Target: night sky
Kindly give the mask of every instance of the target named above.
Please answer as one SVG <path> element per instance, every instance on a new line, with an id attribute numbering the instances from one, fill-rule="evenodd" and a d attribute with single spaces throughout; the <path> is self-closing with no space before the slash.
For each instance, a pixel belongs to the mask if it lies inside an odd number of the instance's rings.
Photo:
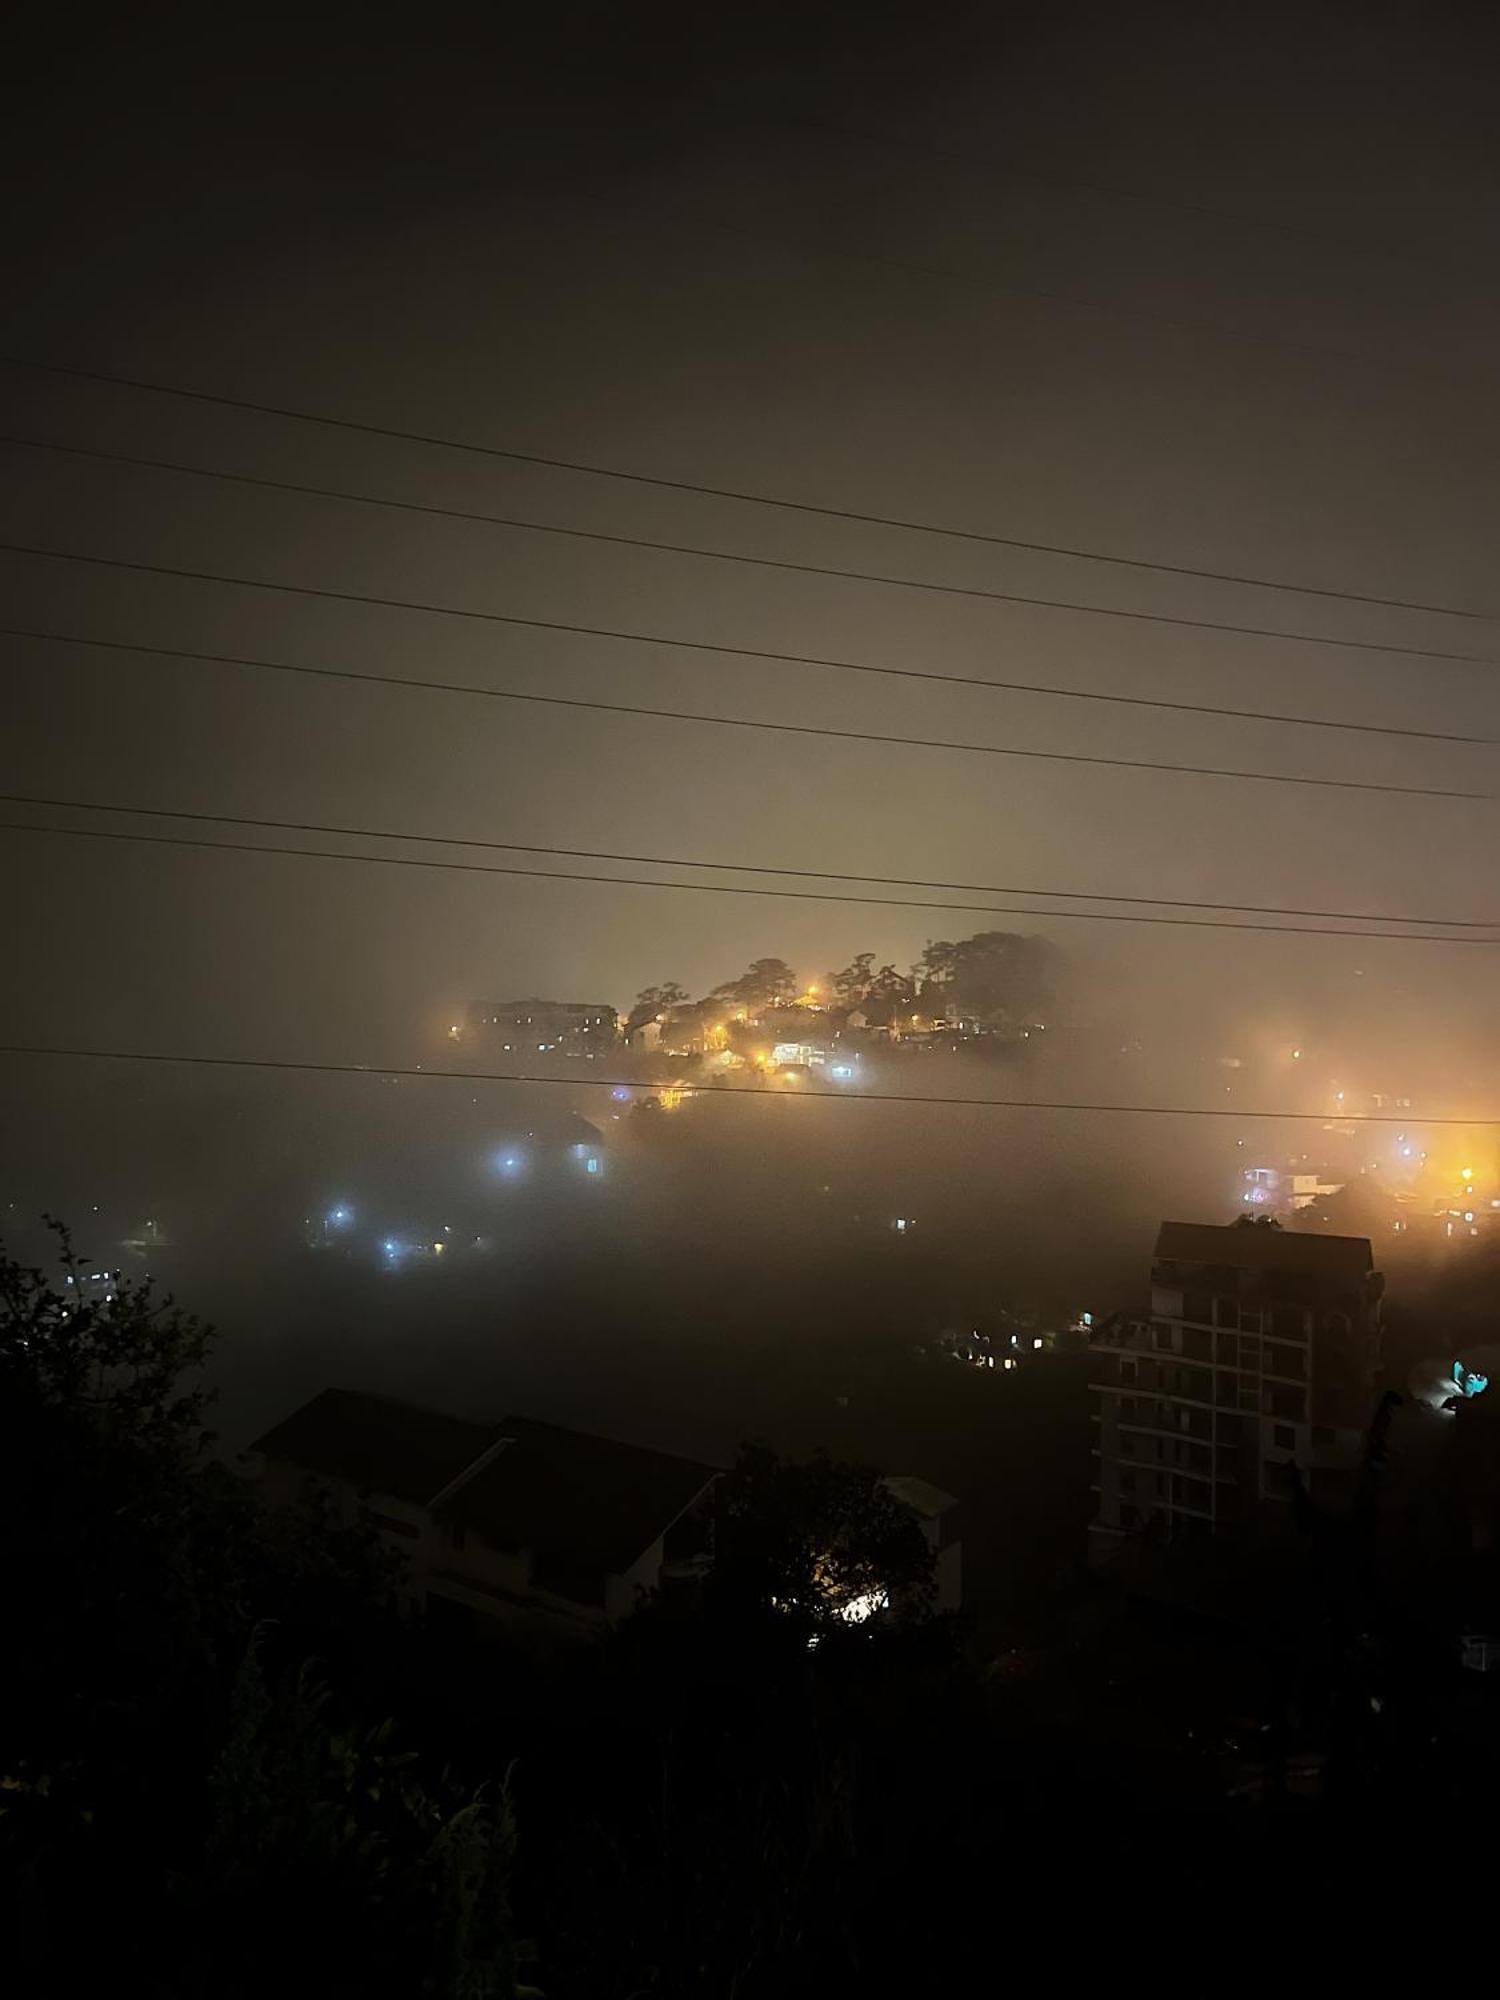
<path id="1" fill-rule="evenodd" d="M 1353 6 L 871 10 L 598 8 L 408 11 L 403 32 L 375 13 L 132 15 L 105 28 L 54 11 L 24 39 L 8 123 L 7 352 L 554 457 L 1115 554 L 1495 612 L 1496 40 L 1475 9 Z M 1476 919 L 1488 916 L 1490 802 L 1352 793 L 736 731 L 316 680 L 5 638 L 6 791 L 784 867 Z M 1496 625 L 1209 583 L 676 493 L 5 368 L 6 433 L 555 523 L 1105 606 L 1480 655 L 1490 666 L 1381 655 L 777 572 L 309 499 L 7 446 L 7 539 L 29 545 L 801 654 L 1482 735 L 1500 732 Z M 863 947 L 903 962 L 962 918 L 443 875 L 6 834 L 0 844 L 14 957 L 3 1005 L 8 1039 L 354 1061 L 420 1059 L 472 997 L 534 991 L 610 1001 L 668 976 L 698 991 L 769 951 L 816 977 Z M 4 555 L 8 623 L 83 635 L 686 710 L 1007 745 L 1494 791 L 1494 752 L 863 677 Z M 1376 981 L 1408 1034 L 1452 1004 L 1480 1013 L 1494 983 L 1489 953 L 1041 922 L 1035 924 L 1159 1019 Z"/>

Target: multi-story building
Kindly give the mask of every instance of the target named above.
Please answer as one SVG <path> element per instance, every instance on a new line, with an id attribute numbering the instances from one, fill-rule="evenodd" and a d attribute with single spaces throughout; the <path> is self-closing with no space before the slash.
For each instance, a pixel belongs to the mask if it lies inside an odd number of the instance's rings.
<path id="1" fill-rule="evenodd" d="M 526 999 L 509 1002 L 477 1002 L 469 1009 L 467 1035 L 507 1053 L 602 1057 L 612 1052 L 619 1038 L 617 1010 L 600 1003 L 584 1003 L 537 999 Z"/>
<path id="2" fill-rule="evenodd" d="M 1090 1530 L 1090 1561 L 1107 1562 L 1129 1538 L 1147 1529 L 1162 1539 L 1264 1533 L 1285 1519 L 1296 1466 L 1315 1500 L 1335 1508 L 1350 1493 L 1374 1405 L 1383 1285 L 1368 1239 L 1295 1233 L 1247 1218 L 1227 1226 L 1164 1222 L 1155 1247 L 1149 1320 L 1115 1317 L 1094 1328 L 1090 1349 L 1096 1507 Z"/>

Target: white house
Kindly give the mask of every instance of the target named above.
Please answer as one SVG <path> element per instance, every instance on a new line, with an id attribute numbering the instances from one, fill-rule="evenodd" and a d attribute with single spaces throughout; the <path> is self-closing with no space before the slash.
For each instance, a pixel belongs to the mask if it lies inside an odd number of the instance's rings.
<path id="1" fill-rule="evenodd" d="M 378 1529 L 406 1561 L 405 1595 L 420 1606 L 442 1601 L 493 1617 L 541 1617 L 587 1630 L 630 1612 L 640 1595 L 705 1568 L 710 1542 L 708 1499 L 717 1472 L 706 1465 L 519 1417 L 484 1426 L 376 1396 L 328 1388 L 255 1442 L 247 1461 L 269 1501 L 287 1503 L 319 1490 L 345 1524 L 363 1520 Z"/>

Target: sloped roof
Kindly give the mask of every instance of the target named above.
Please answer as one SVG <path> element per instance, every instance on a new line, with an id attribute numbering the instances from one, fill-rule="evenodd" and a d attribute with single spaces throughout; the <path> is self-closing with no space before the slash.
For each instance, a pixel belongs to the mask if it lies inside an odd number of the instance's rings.
<path id="1" fill-rule="evenodd" d="M 718 1474 L 711 1466 L 528 1419 L 508 1416 L 492 1435 L 506 1441 L 451 1497 L 445 1510 L 505 1548 L 528 1548 L 535 1556 L 584 1570 L 620 1575 L 684 1512 Z"/>
<path id="2" fill-rule="evenodd" d="M 887 1489 L 924 1519 L 935 1519 L 961 1504 L 955 1496 L 915 1475 L 890 1475 L 885 1478 L 884 1483 Z"/>
<path id="3" fill-rule="evenodd" d="M 1161 1225 L 1156 1244 L 1156 1259 L 1318 1278 L 1358 1286 L 1375 1267 L 1370 1239 L 1289 1231 L 1261 1224 L 1210 1225 L 1167 1221 Z"/>
<path id="4" fill-rule="evenodd" d="M 362 1490 L 387 1494 L 418 1506 L 426 1505 L 463 1472 L 496 1440 L 497 1429 L 374 1395 L 329 1388 L 325 1390 L 256 1441 L 251 1449 L 318 1474 L 348 1481 Z"/>

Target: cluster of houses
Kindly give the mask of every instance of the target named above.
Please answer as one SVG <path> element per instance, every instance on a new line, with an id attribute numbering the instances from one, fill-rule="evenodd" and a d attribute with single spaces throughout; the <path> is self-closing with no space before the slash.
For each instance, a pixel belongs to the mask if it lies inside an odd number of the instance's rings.
<path id="1" fill-rule="evenodd" d="M 450 1038 L 496 1055 L 561 1057 L 592 1061 L 624 1051 L 633 1056 L 695 1060 L 718 1070 L 825 1070 L 841 1081 L 851 1080 L 862 1053 L 897 1048 L 907 1053 L 1021 1043 L 1044 1030 L 1042 1023 L 999 1024 L 950 1008 L 938 1014 L 916 1011 L 909 1001 L 874 996 L 855 1006 L 832 1003 L 814 987 L 797 997 L 756 1006 L 717 997 L 665 1006 L 648 1018 L 622 1017 L 606 1004 L 535 999 L 476 1003 L 465 1022 L 449 1029 Z"/>

